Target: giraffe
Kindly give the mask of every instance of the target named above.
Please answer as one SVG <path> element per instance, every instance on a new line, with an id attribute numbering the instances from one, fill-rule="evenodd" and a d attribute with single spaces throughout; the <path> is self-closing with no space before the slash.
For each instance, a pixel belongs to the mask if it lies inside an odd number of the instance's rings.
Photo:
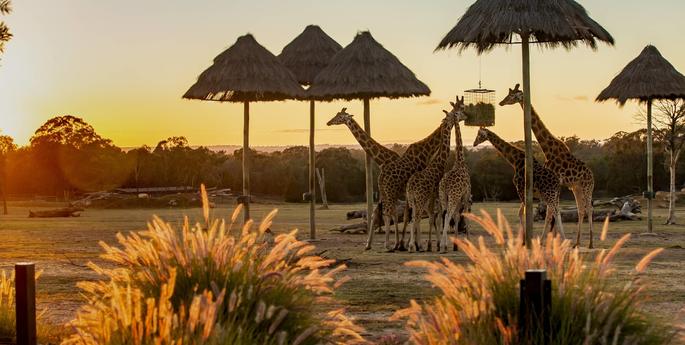
<path id="1" fill-rule="evenodd" d="M 470 210 L 471 198 L 471 187 L 469 171 L 465 161 L 460 126 L 458 122 L 454 123 L 455 135 L 455 162 L 452 168 L 447 172 L 443 176 L 439 183 L 439 198 L 444 218 L 442 225 L 442 235 L 438 242 L 438 250 L 446 253 L 448 240 L 447 233 L 451 223 L 457 224 L 460 222 L 462 212 Z M 456 103 L 451 103 L 453 107 L 451 114 L 464 110 L 464 100 L 462 96 L 461 101 L 458 97 Z M 467 237 L 469 234 L 468 226 L 465 226 Z M 454 249 L 457 249 L 455 244 Z"/>
<path id="2" fill-rule="evenodd" d="M 396 152 L 389 149 L 376 141 L 354 120 L 353 115 L 346 112 L 347 108 L 342 108 L 332 119 L 327 122 L 328 126 L 345 124 L 347 126 L 364 151 L 374 160 L 381 170 L 385 164 L 399 159 L 400 155 Z M 367 221 L 375 220 L 376 216 L 379 212 L 378 208 L 383 206 L 378 204 L 371 215 L 367 215 Z M 408 222 L 404 220 L 402 241 L 400 243 L 399 249 L 403 250 L 404 234 Z M 397 223 L 395 225 L 395 231 L 399 231 Z M 407 212 L 409 211 L 405 210 L 405 220 Z M 380 228 L 380 221 L 377 226 Z M 374 230 L 375 232 L 375 221 L 374 224 Z"/>
<path id="3" fill-rule="evenodd" d="M 446 125 L 441 127 L 441 132 L 442 142 L 425 169 L 413 174 L 407 182 L 406 193 L 406 198 L 408 206 L 412 211 L 414 215 L 412 224 L 413 228 L 410 232 L 409 251 L 420 251 L 420 237 L 421 231 L 420 227 L 421 217 L 424 211 L 427 211 L 429 218 L 429 228 L 427 250 L 431 252 L 432 240 L 432 229 L 435 225 L 435 204 L 438 194 L 438 187 L 440 179 L 444 174 L 447 161 L 450 151 L 450 134 L 454 123 L 465 119 L 466 117 L 463 111 L 460 111 L 453 115 L 444 110 L 447 115 L 443 122 L 447 121 Z M 436 228 L 436 240 L 437 238 L 437 226 Z M 438 214 L 443 213 L 439 210 Z"/>
<path id="4" fill-rule="evenodd" d="M 441 136 L 442 128 L 447 125 L 449 121 L 443 121 L 440 126 L 436 129 L 427 137 L 410 145 L 400 159 L 384 164 L 381 169 L 378 180 L 380 196 L 380 200 L 379 204 L 382 208 L 379 213 L 383 218 L 386 229 L 385 234 L 385 246 L 386 250 L 391 251 L 395 249 L 401 249 L 398 230 L 395 234 L 395 248 L 389 248 L 389 232 L 391 220 L 397 221 L 395 211 L 397 202 L 405 190 L 408 179 L 415 173 L 425 168 L 439 145 L 441 144 Z M 367 243 L 365 248 L 367 250 L 371 249 L 374 231 L 370 231 L 368 235 Z M 405 219 L 408 219 L 408 211 L 405 207 Z"/>
<path id="5" fill-rule="evenodd" d="M 545 167 L 536 160 L 533 160 L 534 191 L 543 200 L 547 207 L 543 233 L 554 230 L 559 232 L 564 236 L 559 209 L 559 203 L 560 185 L 559 176 L 551 170 Z M 511 165 L 514 170 L 513 182 L 520 200 L 519 219 L 521 227 L 523 227 L 523 218 L 525 194 L 525 152 L 519 148 L 503 140 L 496 134 L 486 128 L 481 127 L 473 144 L 474 148 L 485 141 L 489 141 L 503 158 Z"/>
<path id="6" fill-rule="evenodd" d="M 545 167 L 553 171 L 559 176 L 561 184 L 569 188 L 573 192 L 577 207 L 578 217 L 578 226 L 575 246 L 580 246 L 580 240 L 582 225 L 585 216 L 588 216 L 590 238 L 588 247 L 593 249 L 593 213 L 592 196 L 594 188 L 594 180 L 592 171 L 587 165 L 572 154 L 564 142 L 555 137 L 546 127 L 533 107 L 531 107 L 532 129 L 538 142 L 542 149 L 546 159 Z M 507 96 L 500 102 L 500 106 L 518 104 L 523 108 L 523 92 L 519 89 L 520 85 L 516 84 L 514 89 L 510 88 Z"/>

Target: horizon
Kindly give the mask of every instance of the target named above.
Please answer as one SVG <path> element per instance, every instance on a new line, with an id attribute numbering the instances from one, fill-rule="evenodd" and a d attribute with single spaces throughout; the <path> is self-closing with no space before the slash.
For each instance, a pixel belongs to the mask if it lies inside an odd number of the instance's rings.
<path id="1" fill-rule="evenodd" d="M 194 145 L 240 145 L 242 136 L 242 106 L 238 104 L 182 100 L 181 96 L 218 54 L 234 43 L 238 36 L 250 33 L 275 55 L 309 24 L 316 24 L 343 46 L 347 45 L 358 31 L 369 30 L 376 39 L 432 89 L 432 96 L 396 100 L 380 99 L 371 101 L 372 136 L 381 143 L 410 143 L 425 137 L 441 122 L 442 110 L 454 96 L 477 85 L 482 76 L 483 86 L 497 90 L 497 100 L 505 96 L 506 90 L 520 81 L 520 50 L 518 46 L 499 47 L 479 58 L 472 49 L 459 54 L 455 51 L 432 52 L 439 41 L 454 25 L 472 1 L 441 1 L 429 3 L 391 3 L 392 11 L 407 18 L 401 21 L 390 18 L 377 18 L 378 11 L 387 11 L 388 2 L 365 3 L 357 0 L 342 4 L 313 2 L 301 0 L 285 3 L 270 1 L 254 4 L 247 1 L 228 3 L 210 1 L 204 6 L 189 6 L 185 2 L 156 0 L 143 3 L 114 3 L 73 0 L 67 3 L 14 2 L 14 12 L 4 18 L 14 35 L 0 61 L 0 131 L 15 138 L 18 144 L 25 145 L 35 129 L 51 117 L 68 114 L 80 117 L 92 125 L 99 134 L 121 147 L 151 145 L 168 136 L 183 135 Z M 633 102 L 620 109 L 614 102 L 596 103 L 592 100 L 629 61 L 636 57 L 646 44 L 654 44 L 679 71 L 685 70 L 685 48 L 678 44 L 678 13 L 685 11 L 685 2 L 666 0 L 645 8 L 634 1 L 609 0 L 600 3 L 585 1 L 581 3 L 593 18 L 607 29 L 616 39 L 615 48 L 601 44 L 596 52 L 583 46 L 572 50 L 532 48 L 531 64 L 533 104 L 550 130 L 558 136 L 604 140 L 617 131 L 633 131 L 642 127 L 632 118 L 639 106 Z M 298 102 L 251 103 L 251 146 L 289 146 L 306 145 L 308 141 L 308 105 Z M 317 144 L 355 145 L 356 141 L 345 127 L 326 127 L 325 122 L 344 106 L 361 121 L 362 101 L 317 103 Z M 522 140 L 522 112 L 519 106 L 497 107 L 496 125 L 492 129 L 508 141 Z M 663 18 L 646 27 L 631 24 L 646 16 Z M 476 127 L 464 129 L 464 140 L 475 137 Z"/>

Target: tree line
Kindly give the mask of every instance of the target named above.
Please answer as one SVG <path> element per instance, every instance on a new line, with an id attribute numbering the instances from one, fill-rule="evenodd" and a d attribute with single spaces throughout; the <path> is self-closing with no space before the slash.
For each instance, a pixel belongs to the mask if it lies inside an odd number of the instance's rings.
<path id="1" fill-rule="evenodd" d="M 116 146 L 109 140 L 100 136 L 93 127 L 80 118 L 68 115 L 52 118 L 36 130 L 28 145 L 18 148 L 9 136 L 0 136 L 0 188 L 9 195 L 69 197 L 74 194 L 110 190 L 120 187 L 132 188 L 178 186 L 198 187 L 202 182 L 211 187 L 241 190 L 242 176 L 241 165 L 242 149 L 231 152 L 215 152 L 205 147 L 192 147 L 184 137 L 171 137 L 161 141 L 154 147 L 146 146 L 125 150 Z M 642 193 L 646 182 L 645 130 L 633 132 L 619 132 L 605 140 L 582 140 L 577 137 L 562 138 L 574 154 L 590 166 L 595 176 L 595 198 Z M 252 190 L 255 195 L 279 199 L 289 202 L 302 202 L 302 194 L 307 191 L 307 146 L 293 146 L 277 152 L 262 152 L 252 151 L 251 170 Z M 316 153 L 317 167 L 325 170 L 327 195 L 330 202 L 355 202 L 364 200 L 364 152 L 360 149 L 341 148 L 326 148 Z M 490 200 L 506 201 L 518 199 L 512 181 L 513 171 L 492 147 L 486 147 L 466 150 L 466 160 L 471 172 L 473 197 L 475 201 Z M 667 190 L 669 186 L 669 158 L 667 153 L 668 140 L 659 140 L 655 145 L 655 170 L 654 179 L 657 190 Z M 678 168 L 675 180 L 683 181 L 685 169 Z M 402 145 L 394 145 L 390 148 L 402 153 L 407 148 Z M 542 151 L 535 146 L 536 158 L 543 160 Z M 567 190 L 563 196 L 570 199 L 571 195 Z"/>

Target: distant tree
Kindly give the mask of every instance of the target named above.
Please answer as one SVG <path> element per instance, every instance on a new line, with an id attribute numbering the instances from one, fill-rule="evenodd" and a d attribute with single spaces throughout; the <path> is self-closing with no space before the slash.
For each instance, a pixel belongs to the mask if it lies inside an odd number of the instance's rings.
<path id="1" fill-rule="evenodd" d="M 358 159 L 354 157 L 351 151 L 345 148 L 327 148 L 318 153 L 316 163 L 317 168 L 321 168 L 325 169 L 326 175 L 326 186 L 327 196 L 330 201 L 337 202 L 346 202 L 359 201 L 363 199 L 365 189 L 364 176 L 364 164 L 363 155 L 358 155 Z"/>
<path id="2" fill-rule="evenodd" d="M 669 171 L 669 210 L 665 225 L 671 225 L 676 224 L 675 207 L 676 209 L 676 171 L 685 140 L 685 101 L 678 99 L 676 100 L 659 100 L 654 103 L 653 126 L 654 130 L 654 137 L 656 141 L 661 143 L 665 151 L 669 157 L 665 164 Z M 646 115 L 643 111 L 637 115 L 641 120 L 646 120 Z"/>
<path id="3" fill-rule="evenodd" d="M 36 176 L 42 186 L 41 190 L 63 191 L 66 200 L 72 191 L 91 191 L 114 188 L 124 182 L 130 168 L 126 163 L 124 152 L 112 144 L 111 140 L 104 138 L 97 134 L 93 127 L 82 119 L 71 115 L 53 117 L 36 130 L 30 141 L 31 154 L 37 167 L 41 170 L 41 174 Z"/>
<path id="4" fill-rule="evenodd" d="M 4 44 L 9 41 L 13 37 L 4 21 L 0 21 L 0 53 L 4 53 Z M 0 0 L 0 14 L 5 15 L 9 14 L 12 10 L 10 0 Z"/>
<path id="5" fill-rule="evenodd" d="M 8 215 L 7 200 L 7 156 L 18 148 L 11 137 L 6 135 L 0 135 L 0 192 L 2 196 L 3 208 L 3 214 Z"/>

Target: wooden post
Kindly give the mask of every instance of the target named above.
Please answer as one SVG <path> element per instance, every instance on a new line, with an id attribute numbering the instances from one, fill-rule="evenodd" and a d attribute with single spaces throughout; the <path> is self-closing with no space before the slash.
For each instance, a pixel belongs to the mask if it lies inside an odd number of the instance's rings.
<path id="1" fill-rule="evenodd" d="M 326 169 L 322 168 L 320 169 L 316 169 L 316 172 L 319 185 L 321 193 L 322 205 L 322 209 L 328 209 L 329 207 L 327 200 L 326 190 L 325 185 L 325 170 Z"/>
<path id="2" fill-rule="evenodd" d="M 310 222 L 310 239 L 313 240 L 316 238 L 315 215 L 316 192 L 315 159 L 315 101 L 311 100 L 310 103 L 310 122 L 309 145 L 309 191 L 311 199 L 310 202 Z"/>
<path id="3" fill-rule="evenodd" d="M 653 183 L 653 148 L 652 125 L 652 100 L 648 98 L 647 105 L 647 188 L 648 210 L 648 222 L 647 220 L 648 233 L 653 233 L 653 200 L 654 196 Z"/>
<path id="4" fill-rule="evenodd" d="M 542 344 L 549 343 L 551 332 L 551 322 L 550 318 L 551 306 L 551 281 L 546 278 L 546 270 L 526 270 L 524 279 L 520 281 L 520 307 L 518 325 L 519 331 L 520 343 L 533 343 L 538 344 L 537 340 L 543 339 Z"/>
<path id="5" fill-rule="evenodd" d="M 370 155 L 365 153 L 365 166 L 366 188 L 367 215 L 372 215 L 373 213 L 373 187 L 372 164 L 372 160 Z M 367 134 L 371 137 L 370 120 L 370 102 L 368 98 L 363 99 L 364 109 L 364 128 Z M 369 234 L 372 234 L 373 227 L 372 220 L 367 216 L 367 230 Z M 372 243 L 368 243 L 369 247 Z"/>
<path id="6" fill-rule="evenodd" d="M 19 263 L 15 265 L 15 280 L 16 302 L 16 333 L 17 345 L 37 345 L 36 326 L 35 284 L 35 265 L 32 263 Z"/>
<path id="7" fill-rule="evenodd" d="M 532 138 L 531 130 L 532 126 L 531 111 L 530 64 L 529 41 L 529 33 L 521 34 L 522 42 L 523 85 L 524 99 L 524 129 L 525 151 L 525 234 L 524 238 L 526 245 L 530 245 L 532 237 L 533 225 L 533 161 Z"/>
<path id="8" fill-rule="evenodd" d="M 249 137 L 249 102 L 245 101 L 244 104 L 244 119 L 243 142 L 242 170 L 243 176 L 243 196 L 245 197 L 244 208 L 244 224 L 250 219 L 250 200 L 250 160 Z"/>

